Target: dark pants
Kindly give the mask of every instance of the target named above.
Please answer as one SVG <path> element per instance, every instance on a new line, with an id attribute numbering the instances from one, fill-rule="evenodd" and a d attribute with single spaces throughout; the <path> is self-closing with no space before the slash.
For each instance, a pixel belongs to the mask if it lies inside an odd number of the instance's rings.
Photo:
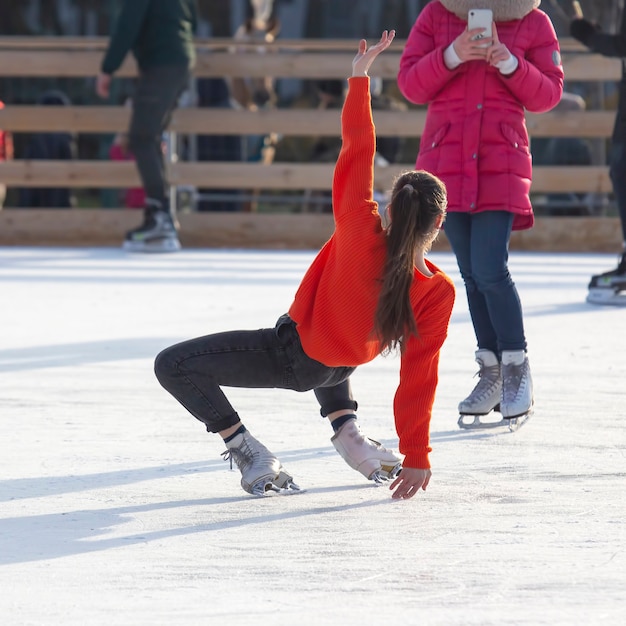
<path id="1" fill-rule="evenodd" d="M 611 148 L 609 157 L 610 167 L 610 175 L 621 222 L 623 241 L 626 242 L 626 143 L 618 142 L 613 142 Z"/>
<path id="2" fill-rule="evenodd" d="M 313 389 L 320 404 L 322 416 L 341 409 L 356 410 L 357 405 L 352 396 L 349 378 L 355 367 L 329 367 L 308 357 L 303 351 L 295 323 L 285 314 L 278 321 L 274 328 L 249 331 L 234 331 L 215 334 L 179 343 L 162 351 L 155 359 L 155 373 L 161 385 L 175 397 L 191 414 L 206 425 L 208 432 L 218 432 L 236 424 L 240 418 L 221 390 L 220 386 L 251 388 L 283 388 L 301 392 Z"/>
<path id="3" fill-rule="evenodd" d="M 499 355 L 503 350 L 525 350 L 526 346 L 521 305 L 517 290 L 508 271 L 508 249 L 514 214 L 504 211 L 486 211 L 478 213 L 451 212 L 446 215 L 445 232 L 456 257 L 460 272 L 465 284 L 470 314 L 476 335 L 478 348 L 490 350 Z"/>
<path id="4" fill-rule="evenodd" d="M 162 146 L 163 134 L 170 122 L 172 113 L 176 107 L 179 97 L 188 85 L 190 73 L 186 66 L 158 66 L 141 72 L 133 100 L 132 114 L 129 131 L 129 142 L 130 148 L 135 157 L 137 167 L 147 197 L 158 202 L 164 207 L 168 206 L 169 186 L 166 175 L 166 165 Z"/>

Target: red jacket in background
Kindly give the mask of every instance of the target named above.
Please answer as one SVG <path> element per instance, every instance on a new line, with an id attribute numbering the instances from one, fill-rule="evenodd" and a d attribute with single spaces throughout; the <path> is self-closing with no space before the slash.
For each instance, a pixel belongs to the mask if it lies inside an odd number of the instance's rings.
<path id="1" fill-rule="evenodd" d="M 519 19 L 496 23 L 498 37 L 518 60 L 520 65 L 511 75 L 505 76 L 484 61 L 467 61 L 451 71 L 444 63 L 444 51 L 467 26 L 466 22 L 434 0 L 421 11 L 410 33 L 400 61 L 398 84 L 403 95 L 414 104 L 428 104 L 427 117 L 415 168 L 430 171 L 443 180 L 448 192 L 448 211 L 469 212 L 491 210 L 506 210 L 515 213 L 513 228 L 519 230 L 532 227 L 534 220 L 529 196 L 532 174 L 532 163 L 524 111 L 544 112 L 553 108 L 561 99 L 564 78 L 558 42 L 552 23 L 546 14 L 535 8 Z"/>
<path id="2" fill-rule="evenodd" d="M 13 142 L 11 132 L 0 130 L 0 161 L 8 160 L 13 158 Z M 2 101 L 0 101 L 0 109 L 4 108 L 4 105 Z"/>
<path id="3" fill-rule="evenodd" d="M 143 187 L 126 188 L 123 195 L 124 203 L 125 208 L 134 208 L 143 209 L 145 206 L 145 192 Z M 134 156 L 129 151 L 124 149 L 119 143 L 113 143 L 109 151 L 109 159 L 117 161 L 135 161 Z"/>

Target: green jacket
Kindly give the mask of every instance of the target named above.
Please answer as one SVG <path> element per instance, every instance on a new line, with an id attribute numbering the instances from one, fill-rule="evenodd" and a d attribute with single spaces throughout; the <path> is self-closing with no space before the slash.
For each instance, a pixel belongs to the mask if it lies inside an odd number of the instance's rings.
<path id="1" fill-rule="evenodd" d="M 139 67 L 143 71 L 155 66 L 168 65 L 183 65 L 189 68 L 193 67 L 195 60 L 195 52 L 193 44 L 193 35 L 196 29 L 197 15 L 196 0 L 125 0 L 115 23 L 109 45 L 101 66 L 102 73 L 114 74 L 122 63 L 128 52 L 132 50 Z"/>

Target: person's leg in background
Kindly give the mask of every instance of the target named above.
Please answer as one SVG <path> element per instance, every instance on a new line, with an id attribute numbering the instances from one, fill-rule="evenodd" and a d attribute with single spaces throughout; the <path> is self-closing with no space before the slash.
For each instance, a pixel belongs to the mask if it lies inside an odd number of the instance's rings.
<path id="1" fill-rule="evenodd" d="M 626 274 L 626 143 L 614 141 L 611 146 L 610 155 L 610 176 L 621 223 L 623 247 L 619 264 L 617 270 L 614 270 L 616 274 L 621 275 Z"/>
<path id="2" fill-rule="evenodd" d="M 475 359 L 479 365 L 478 382 L 468 396 L 459 403 L 458 408 L 460 415 L 487 415 L 500 404 L 502 392 L 502 382 L 499 349 L 496 332 L 491 322 L 485 297 L 479 290 L 472 272 L 472 215 L 467 213 L 449 212 L 444 227 L 446 236 L 455 255 L 461 276 L 464 282 L 469 310 L 477 342 L 477 349 L 475 353 Z"/>
<path id="3" fill-rule="evenodd" d="M 163 144 L 163 134 L 167 127 L 181 94 L 188 85 L 189 73 L 185 66 L 159 66 L 141 73 L 133 100 L 132 114 L 129 130 L 129 147 L 135 158 L 136 165 L 146 194 L 146 204 L 143 225 L 127 234 L 125 248 L 136 251 L 172 251 L 180 248 L 176 231 L 177 227 L 175 207 L 170 206 L 169 193 Z"/>
<path id="4" fill-rule="evenodd" d="M 459 406 L 460 413 L 478 415 L 487 413 L 499 403 L 502 415 L 506 418 L 518 417 L 528 412 L 533 402 L 532 380 L 526 354 L 526 345 L 521 304 L 517 290 L 508 270 L 508 249 L 514 214 L 506 211 L 485 211 L 473 214 L 451 212 L 447 217 L 445 231 L 456 257 L 465 284 L 470 312 L 477 340 L 476 358 L 480 366 L 480 379 L 474 390 Z"/>

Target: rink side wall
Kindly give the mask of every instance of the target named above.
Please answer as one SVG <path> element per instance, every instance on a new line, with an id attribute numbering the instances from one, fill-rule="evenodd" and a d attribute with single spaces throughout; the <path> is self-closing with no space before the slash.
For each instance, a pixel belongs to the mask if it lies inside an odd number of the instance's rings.
<path id="1" fill-rule="evenodd" d="M 319 249 L 332 233 L 333 219 L 330 214 L 273 214 L 241 213 L 187 213 L 179 216 L 181 226 L 180 239 L 184 248 L 312 249 Z M 100 247 L 119 246 L 125 233 L 140 222 L 140 213 L 134 210 L 22 209 L 7 209 L 0 212 L 0 246 L 37 246 Z M 513 232 L 510 249 L 555 252 L 613 252 L 621 248 L 621 232 L 619 218 L 607 217 L 538 217 L 532 230 Z M 434 246 L 434 250 L 449 250 L 448 243 L 443 233 Z"/>
<path id="2" fill-rule="evenodd" d="M 257 43 L 249 53 L 233 53 L 233 39 L 197 40 L 198 60 L 195 77 L 272 77 L 300 80 L 344 78 L 354 53 L 353 40 L 280 40 L 264 46 L 270 54 L 259 54 Z M 308 212 L 302 205 L 293 212 L 256 212 L 251 202 L 246 210 L 229 213 L 182 211 L 180 239 L 184 247 L 217 247 L 318 249 L 332 232 L 332 215 L 322 212 Z M 250 194 L 301 198 L 331 189 L 333 163 L 260 161 L 230 162 L 171 159 L 168 167 L 171 184 L 181 188 L 237 189 Z M 61 209 L 6 208 L 0 212 L 0 245 L 69 246 L 118 246 L 126 231 L 137 226 L 141 215 L 136 211 L 97 206 L 93 208 Z M 296 107 L 262 110 L 235 110 L 190 106 L 177 109 L 169 126 L 170 135 L 226 134 L 244 137 L 274 134 L 284 138 L 339 135 L 340 128 L 338 111 Z M 29 79 L 53 77 L 82 80 L 96 75 L 108 39 L 83 37 L 0 37 L 3 60 L 0 76 Z M 12 189 L 34 187 L 110 190 L 134 186 L 140 183 L 134 163 L 114 162 L 105 160 L 36 161 L 17 158 L 0 163 L 0 183 Z M 511 247 L 518 250 L 615 252 L 622 245 L 619 220 L 601 207 L 579 217 L 539 216 L 533 230 L 513 233 Z M 0 128 L 15 133 L 65 132 L 108 135 L 128 129 L 129 108 L 114 104 L 47 107 L 44 115 L 39 105 L 7 104 L 0 111 Z M 537 165 L 533 173 L 533 193 L 545 197 L 576 194 L 583 197 L 607 197 L 612 189 L 604 154 L 598 154 L 591 165 Z M 551 112 L 526 116 L 530 137 L 579 137 L 604 146 L 610 135 L 616 112 L 603 106 L 592 110 Z M 560 42 L 567 81 L 613 83 L 620 79 L 620 61 L 592 54 L 571 39 Z M 421 137 L 425 118 L 424 108 L 410 108 L 404 111 L 374 111 L 378 136 Z M 395 80 L 403 42 L 399 40 L 378 62 L 377 75 L 391 83 Z M 375 183 L 378 191 L 388 190 L 398 172 L 414 167 L 411 162 L 375 167 Z M 131 79 L 137 70 L 129 56 L 117 75 Z M 448 248 L 444 234 L 435 247 Z"/>

